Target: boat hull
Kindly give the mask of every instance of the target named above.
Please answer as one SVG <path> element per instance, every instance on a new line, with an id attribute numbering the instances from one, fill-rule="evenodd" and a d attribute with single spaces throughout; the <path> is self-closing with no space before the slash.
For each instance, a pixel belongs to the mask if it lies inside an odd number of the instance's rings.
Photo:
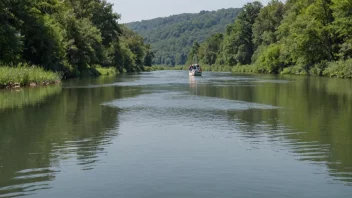
<path id="1" fill-rule="evenodd" d="M 190 71 L 189 74 L 191 76 L 202 76 L 202 72 L 196 71 Z"/>

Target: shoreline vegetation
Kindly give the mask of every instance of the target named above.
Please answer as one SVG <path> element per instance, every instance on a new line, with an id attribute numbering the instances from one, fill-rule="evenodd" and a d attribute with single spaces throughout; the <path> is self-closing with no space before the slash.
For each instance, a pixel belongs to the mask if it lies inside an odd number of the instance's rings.
<path id="1" fill-rule="evenodd" d="M 121 16 L 113 11 L 113 5 L 105 0 L 67 0 L 63 1 L 10 1 L 0 1 L 0 17 L 1 21 L 0 30 L 0 88 L 17 88 L 21 86 L 32 86 L 41 84 L 51 84 L 62 79 L 86 76 L 113 75 L 123 72 L 134 72 L 143 71 L 144 65 L 151 65 L 153 55 L 150 45 L 145 44 L 142 37 L 123 24 L 117 23 Z"/>
<path id="2" fill-rule="evenodd" d="M 19 64 L 15 66 L 6 66 L 0 65 L 0 89 L 17 89 L 23 87 L 34 87 L 51 85 L 56 84 L 60 84 L 63 79 L 63 74 L 60 72 L 47 71 L 40 67 L 23 63 L 24 64 Z M 116 68 L 112 67 L 106 67 L 96 66 L 94 67 L 85 69 L 78 75 L 82 77 L 87 76 L 103 76 L 101 75 L 107 76 L 116 75 L 120 73 Z M 121 71 L 126 73 L 126 70 Z"/>
<path id="3" fill-rule="evenodd" d="M 0 89 L 14 89 L 19 88 L 23 86 L 35 87 L 40 86 L 44 86 L 52 84 L 57 84 L 61 82 L 61 74 L 49 71 L 46 71 L 42 68 L 34 66 L 30 66 L 25 64 L 22 64 L 15 67 L 0 66 Z"/>
<path id="4" fill-rule="evenodd" d="M 343 61 L 330 62 L 326 62 L 323 66 L 322 64 L 318 64 L 313 67 L 309 69 L 299 66 L 294 66 L 288 67 L 278 72 L 277 74 L 284 75 L 294 75 L 317 76 L 322 76 L 336 78 L 352 78 L 352 60 L 345 60 L 347 61 L 341 60 Z M 245 73 L 256 73 L 271 74 L 265 68 L 257 65 L 241 65 L 233 66 L 215 65 L 211 65 L 201 64 L 202 71 L 222 72 Z M 145 71 L 170 70 L 188 70 L 188 66 L 177 65 L 173 67 L 169 66 L 154 65 L 149 67 L 145 67 Z"/>

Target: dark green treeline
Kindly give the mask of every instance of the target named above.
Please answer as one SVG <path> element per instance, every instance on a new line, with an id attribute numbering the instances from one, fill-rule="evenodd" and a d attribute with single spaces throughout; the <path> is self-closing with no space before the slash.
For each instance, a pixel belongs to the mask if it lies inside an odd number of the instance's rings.
<path id="1" fill-rule="evenodd" d="M 249 3 L 245 5 L 233 24 L 229 25 L 223 34 L 215 34 L 199 45 L 197 42 L 189 55 L 188 63 L 192 62 L 193 57 L 196 53 L 200 63 L 211 65 L 225 65 L 234 66 L 233 71 L 237 69 L 243 71 L 252 71 L 262 73 L 270 73 L 323 75 L 341 77 L 352 77 L 352 61 L 351 57 L 352 53 L 352 0 L 287 0 L 286 3 L 277 0 L 273 0 L 265 7 L 259 2 Z"/>
<path id="2" fill-rule="evenodd" d="M 115 67 L 120 71 L 135 71 L 143 69 L 144 61 L 145 57 L 148 53 L 149 48 L 143 43 L 143 39 L 135 33 L 117 22 L 120 16 L 112 11 L 112 5 L 103 0 L 0 0 L 0 58 L 1 66 L 10 65 L 14 65 L 23 62 L 40 66 L 48 70 L 57 71 L 62 71 L 65 76 L 76 76 L 86 69 L 99 65 L 104 67 L 111 66 Z"/>

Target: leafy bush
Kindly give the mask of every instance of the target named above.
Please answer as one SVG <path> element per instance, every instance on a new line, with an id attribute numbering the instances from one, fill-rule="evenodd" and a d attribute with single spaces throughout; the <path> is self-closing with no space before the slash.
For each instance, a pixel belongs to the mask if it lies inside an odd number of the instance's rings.
<path id="1" fill-rule="evenodd" d="M 261 73 L 277 73 L 285 67 L 285 62 L 281 54 L 281 45 L 275 44 L 271 44 L 273 45 L 268 46 L 259 56 L 256 62 L 255 61 L 255 65 L 257 65 L 258 71 Z"/>
<path id="2" fill-rule="evenodd" d="M 349 60 L 343 60 L 334 62 L 330 62 L 327 67 L 323 72 L 323 76 L 324 75 L 331 77 L 348 78 L 352 78 L 352 59 L 347 59 Z"/>
<path id="3" fill-rule="evenodd" d="M 118 73 L 116 69 L 117 68 L 111 67 L 96 67 L 95 69 L 102 75 L 116 75 Z"/>
<path id="4" fill-rule="evenodd" d="M 298 66 L 294 66 L 288 67 L 283 69 L 280 74 L 284 74 L 299 75 L 308 75 L 308 74 L 304 67 L 301 66 L 303 65 L 296 65 Z"/>
<path id="5" fill-rule="evenodd" d="M 323 74 L 323 72 L 328 65 L 328 62 L 326 61 L 322 61 L 321 63 L 315 64 L 311 69 L 310 67 L 309 73 L 310 75 L 317 76 L 322 76 Z"/>

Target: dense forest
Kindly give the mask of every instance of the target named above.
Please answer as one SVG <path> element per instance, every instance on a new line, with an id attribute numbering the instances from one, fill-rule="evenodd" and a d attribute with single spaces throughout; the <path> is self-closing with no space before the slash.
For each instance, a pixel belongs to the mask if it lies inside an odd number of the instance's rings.
<path id="1" fill-rule="evenodd" d="M 125 26 L 118 23 L 119 15 L 113 12 L 112 5 L 103 0 L 0 0 L 0 66 L 11 66 L 23 63 L 30 65 L 37 65 L 47 70 L 58 71 L 62 72 L 66 77 L 77 76 L 82 72 L 98 66 L 107 67 L 114 67 L 121 71 L 135 71 L 142 70 L 146 58 L 146 64 L 152 64 L 148 62 L 150 46 L 144 44 L 143 38 Z"/>
<path id="2" fill-rule="evenodd" d="M 190 14 L 189 13 L 185 14 L 173 15 L 168 17 L 149 20 L 145 20 L 138 22 L 127 23 L 126 25 L 143 37 L 145 42 L 151 45 L 152 51 L 154 56 L 153 59 L 153 64 L 164 65 L 181 65 L 185 64 L 189 52 L 194 42 L 202 42 L 211 35 L 217 33 L 221 33 L 225 31 L 226 25 L 233 23 L 240 9 L 231 8 L 229 9 L 222 9 L 215 11 L 202 11 L 198 13 Z"/>
<path id="3" fill-rule="evenodd" d="M 232 71 L 245 71 L 267 73 L 322 75 L 341 77 L 352 77 L 352 61 L 351 57 L 352 53 L 352 0 L 287 0 L 286 3 L 277 0 L 273 0 L 265 7 L 259 2 L 248 3 L 244 6 L 241 12 L 233 23 L 227 27 L 223 34 L 214 34 L 201 44 L 195 42 L 189 54 L 188 63 L 192 61 L 194 56 L 197 55 L 199 61 L 204 64 L 210 65 L 214 67 L 225 66 L 232 66 Z"/>

